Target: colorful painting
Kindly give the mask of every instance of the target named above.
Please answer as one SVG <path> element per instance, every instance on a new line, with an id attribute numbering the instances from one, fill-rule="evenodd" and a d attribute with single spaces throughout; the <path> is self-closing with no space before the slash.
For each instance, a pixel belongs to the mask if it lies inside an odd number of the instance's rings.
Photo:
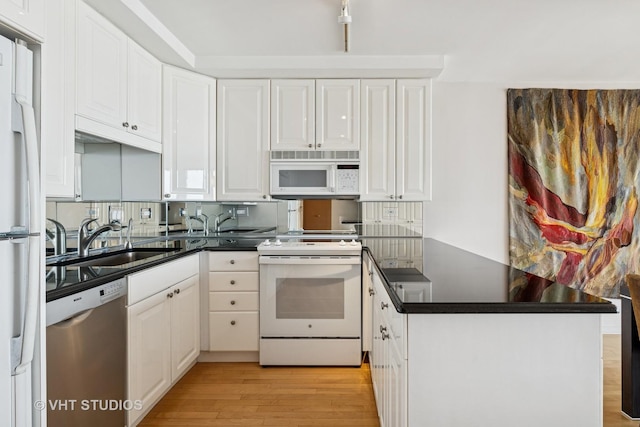
<path id="1" fill-rule="evenodd" d="M 617 297 L 626 273 L 640 273 L 640 214 L 638 209 L 640 170 L 640 90 L 509 89 L 507 95 L 509 175 L 510 241 L 510 262 L 514 267 L 598 296 Z"/>

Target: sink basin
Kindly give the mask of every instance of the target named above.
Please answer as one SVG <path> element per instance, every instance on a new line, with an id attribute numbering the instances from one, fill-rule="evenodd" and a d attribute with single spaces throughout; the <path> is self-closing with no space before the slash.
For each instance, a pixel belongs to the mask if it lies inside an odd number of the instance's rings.
<path id="1" fill-rule="evenodd" d="M 51 265 L 56 266 L 115 266 L 129 263 L 177 251 L 179 249 L 171 248 L 140 248 L 122 252 L 110 253 L 95 256 L 65 261 Z"/>

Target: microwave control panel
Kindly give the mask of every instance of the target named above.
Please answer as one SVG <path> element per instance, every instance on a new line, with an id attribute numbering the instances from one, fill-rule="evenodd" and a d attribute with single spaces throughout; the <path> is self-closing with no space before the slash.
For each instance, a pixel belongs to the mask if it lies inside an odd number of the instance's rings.
<path id="1" fill-rule="evenodd" d="M 336 193 L 341 194 L 359 194 L 359 165 L 349 164 L 344 165 L 338 164 L 336 171 Z"/>

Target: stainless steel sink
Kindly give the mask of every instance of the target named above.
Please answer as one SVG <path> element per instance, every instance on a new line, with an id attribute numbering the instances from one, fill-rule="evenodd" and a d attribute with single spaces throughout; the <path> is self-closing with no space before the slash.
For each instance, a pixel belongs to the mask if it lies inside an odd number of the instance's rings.
<path id="1" fill-rule="evenodd" d="M 111 253 L 66 261 L 51 265 L 58 266 L 115 266 L 129 263 L 177 251 L 180 249 L 170 248 L 167 249 L 163 248 L 152 249 L 148 248 L 140 248 L 122 252 Z"/>

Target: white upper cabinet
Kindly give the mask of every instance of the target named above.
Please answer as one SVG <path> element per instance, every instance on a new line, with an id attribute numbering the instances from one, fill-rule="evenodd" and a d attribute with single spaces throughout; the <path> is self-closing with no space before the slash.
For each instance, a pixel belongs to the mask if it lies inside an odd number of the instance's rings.
<path id="1" fill-rule="evenodd" d="M 269 188 L 269 80 L 229 80 L 218 80 L 217 117 L 217 185 L 219 201 L 252 201 L 268 199 Z"/>
<path id="2" fill-rule="evenodd" d="M 395 185 L 396 181 L 395 124 L 396 97 L 395 90 L 395 80 L 381 79 L 361 80 L 361 136 L 360 177 L 361 201 L 378 201 L 395 199 L 396 190 Z"/>
<path id="3" fill-rule="evenodd" d="M 325 150 L 359 150 L 360 146 L 359 122 L 360 118 L 359 106 L 360 102 L 359 94 L 360 84 L 359 80 L 347 79 L 325 79 L 316 81 L 316 149 Z"/>
<path id="4" fill-rule="evenodd" d="M 286 80 L 271 80 L 271 150 L 306 150 L 315 148 L 315 80 L 300 80 L 288 79 Z"/>
<path id="5" fill-rule="evenodd" d="M 161 123 L 161 64 L 101 15 L 82 2 L 78 3 L 77 82 L 76 128 L 81 131 L 145 149 L 160 151 Z"/>
<path id="6" fill-rule="evenodd" d="M 396 137 L 397 171 L 396 177 L 397 198 L 404 201 L 412 201 L 431 200 L 431 79 L 404 79 L 397 81 L 397 133 Z"/>
<path id="7" fill-rule="evenodd" d="M 431 199 L 431 80 L 425 79 L 377 80 L 373 79 L 361 81 L 362 91 L 361 99 L 362 117 L 361 131 L 362 137 L 360 175 L 361 201 L 425 201 Z"/>
<path id="8" fill-rule="evenodd" d="M 43 41 L 45 32 L 45 0 L 0 0 L 0 21 L 38 41 Z M 53 8 L 50 4 L 55 2 L 47 0 L 47 13 L 50 13 Z"/>
<path id="9" fill-rule="evenodd" d="M 75 154 L 75 58 L 76 16 L 77 0 L 47 0 L 46 29 L 46 43 L 42 47 L 41 136 L 45 163 L 45 193 L 47 197 L 75 198 L 74 172 Z"/>
<path id="10" fill-rule="evenodd" d="M 128 46 L 128 93 L 127 116 L 130 126 L 129 130 L 141 136 L 156 141 L 161 141 L 161 124 L 162 120 L 161 111 L 162 94 L 161 89 L 161 65 L 159 61 L 145 50 L 130 40 Z"/>
<path id="11" fill-rule="evenodd" d="M 170 66 L 164 66 L 163 73 L 163 188 L 164 198 L 172 200 L 207 200 L 212 201 L 216 199 L 216 184 L 215 180 L 216 162 L 216 79 Z"/>

